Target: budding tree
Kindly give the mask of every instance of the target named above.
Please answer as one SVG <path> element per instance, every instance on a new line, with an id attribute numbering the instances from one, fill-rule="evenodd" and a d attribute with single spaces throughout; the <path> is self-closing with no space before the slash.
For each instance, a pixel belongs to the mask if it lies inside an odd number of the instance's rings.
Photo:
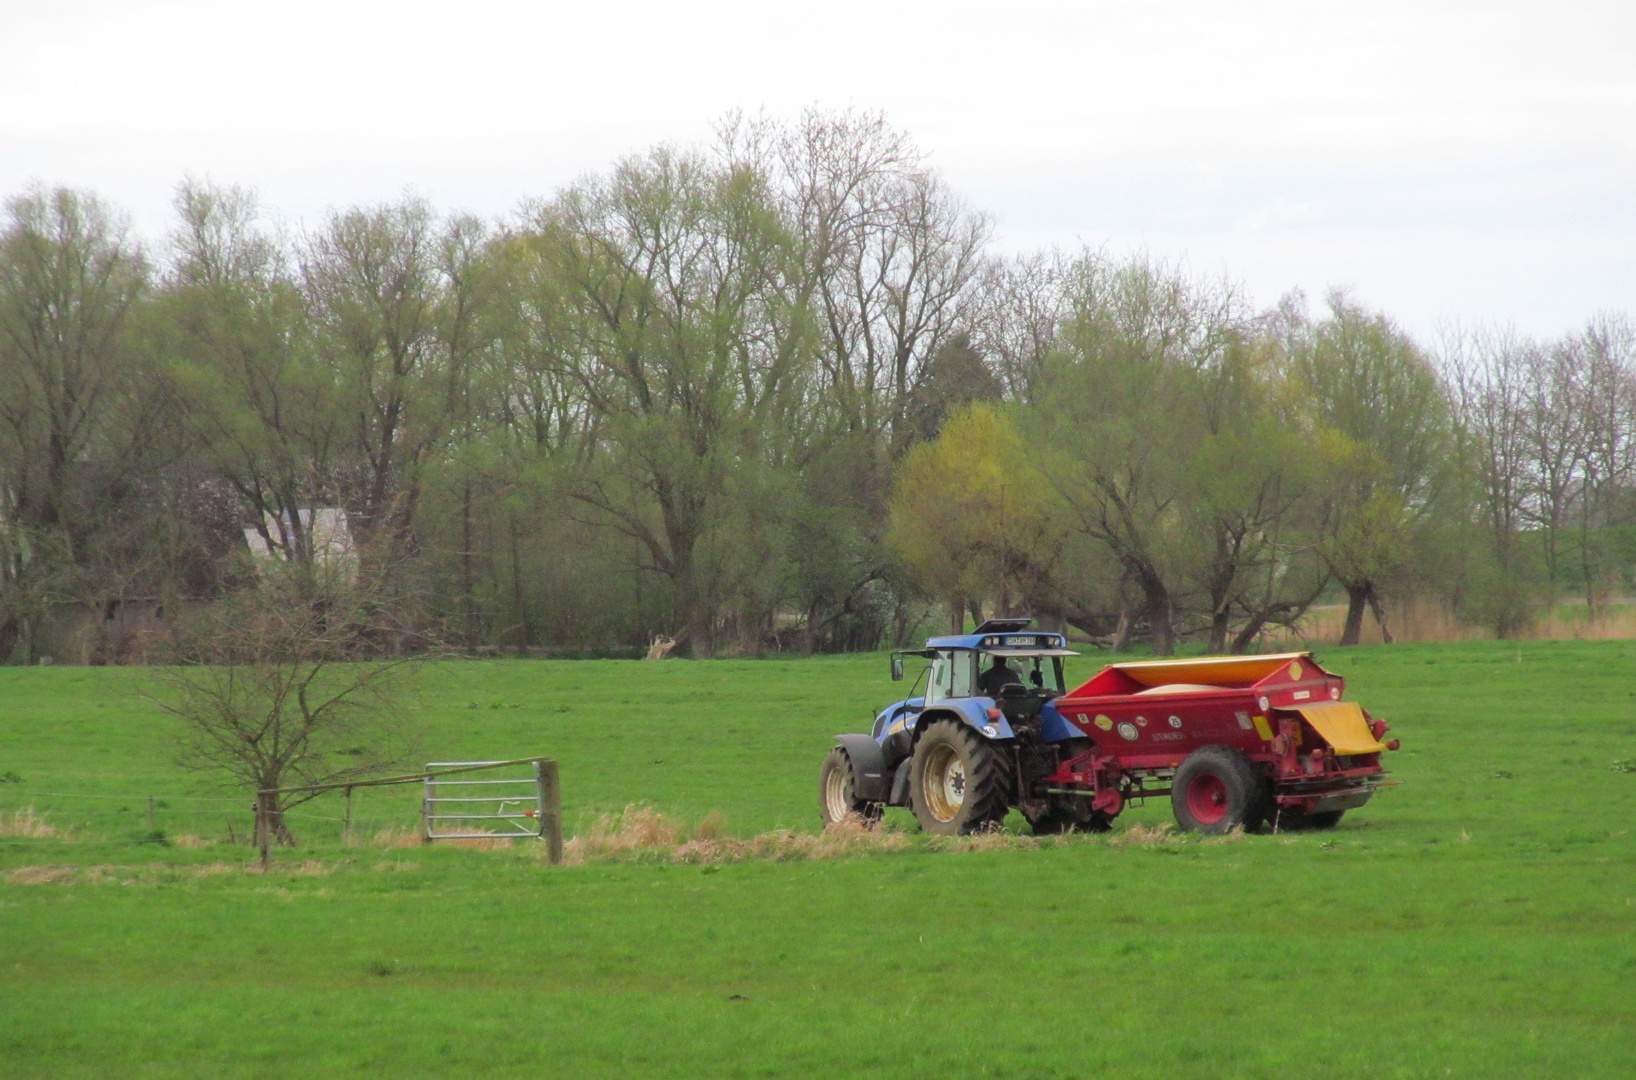
<path id="1" fill-rule="evenodd" d="M 376 774 L 409 761 L 418 742 L 415 724 L 405 720 L 403 706 L 417 662 L 429 654 L 426 634 L 402 624 L 403 603 L 389 602 L 376 589 L 355 587 L 311 575 L 292 565 L 270 567 L 252 588 L 218 602 L 191 627 L 178 660 L 160 679 L 167 691 L 156 703 L 181 722 L 179 764 L 254 791 L 344 782 Z M 272 797 L 268 827 L 272 838 L 283 845 L 294 842 L 283 815 L 316 794 L 300 791 Z"/>

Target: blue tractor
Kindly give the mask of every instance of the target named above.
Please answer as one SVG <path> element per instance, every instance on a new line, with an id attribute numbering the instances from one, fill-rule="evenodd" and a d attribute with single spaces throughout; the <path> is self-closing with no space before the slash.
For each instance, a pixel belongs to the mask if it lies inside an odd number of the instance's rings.
<path id="1" fill-rule="evenodd" d="M 1013 806 L 1019 809 L 1038 833 L 1106 830 L 1109 821 L 1086 794 L 1048 790 L 1043 782 L 1065 762 L 1090 750 L 1090 740 L 1053 707 L 1052 701 L 1064 692 L 1063 658 L 1075 655 L 1061 634 L 1027 630 L 1032 619 L 988 619 L 971 634 L 931 638 L 922 650 L 903 650 L 891 654 L 892 679 L 903 679 L 905 656 L 931 661 L 914 682 L 909 696 L 879 711 L 870 734 L 842 734 L 822 764 L 819 787 L 820 812 L 826 826 L 854 817 L 867 823 L 879 819 L 886 806 L 910 807 L 925 832 L 956 836 L 995 827 Z M 926 679 L 925 693 L 915 696 L 921 679 Z"/>

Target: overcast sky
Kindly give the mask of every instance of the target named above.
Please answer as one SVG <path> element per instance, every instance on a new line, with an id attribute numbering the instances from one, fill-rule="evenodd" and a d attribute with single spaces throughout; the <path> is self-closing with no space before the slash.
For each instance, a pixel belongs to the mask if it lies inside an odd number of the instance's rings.
<path id="1" fill-rule="evenodd" d="M 1636 3 L 1124 3 L 666 2 L 276 2 L 0 2 L 0 193 L 11 195 L 33 180 L 92 188 L 128 209 L 143 234 L 163 234 L 172 187 L 185 173 L 249 185 L 292 222 L 318 222 L 328 207 L 390 199 L 411 188 L 442 206 L 495 215 L 655 142 L 698 142 L 732 108 L 791 117 L 806 105 L 879 109 L 912 134 L 960 194 L 993 217 L 1003 247 L 1085 244 L 1183 259 L 1197 272 L 1232 274 L 1265 304 L 1297 284 L 1314 297 L 1340 284 L 1425 335 L 1449 320 L 1510 322 L 1525 333 L 1558 334 L 1600 309 L 1636 310 Z"/>

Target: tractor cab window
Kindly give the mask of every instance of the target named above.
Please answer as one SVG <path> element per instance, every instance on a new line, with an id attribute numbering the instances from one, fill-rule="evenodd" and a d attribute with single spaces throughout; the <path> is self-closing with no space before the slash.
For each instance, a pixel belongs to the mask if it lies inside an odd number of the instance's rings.
<path id="1" fill-rule="evenodd" d="M 977 654 L 969 650 L 962 650 L 953 652 L 952 661 L 951 697 L 969 697 L 977 695 Z"/>
<path id="2" fill-rule="evenodd" d="M 982 670 L 978 678 L 978 684 L 983 695 L 990 697 L 999 697 L 1003 687 L 1010 684 L 1026 685 L 1018 662 L 1015 659 L 993 654 L 984 654 Z"/>
<path id="3" fill-rule="evenodd" d="M 950 697 L 952 688 L 953 666 L 950 653 L 941 651 L 932 662 L 927 690 L 925 696 L 925 704 L 929 706 Z"/>
<path id="4" fill-rule="evenodd" d="M 1061 657 L 1051 657 L 1045 658 L 1031 658 L 1029 680 L 1030 684 L 1046 691 L 1060 693 L 1065 691 L 1063 668 L 1063 661 Z"/>
<path id="5" fill-rule="evenodd" d="M 1059 657 L 1015 656 L 1000 657 L 986 654 L 982 657 L 983 666 L 979 676 L 980 691 L 988 696 L 997 696 L 1000 686 L 1008 682 L 1021 684 L 1029 690 L 1060 693 L 1064 690 L 1062 661 Z"/>

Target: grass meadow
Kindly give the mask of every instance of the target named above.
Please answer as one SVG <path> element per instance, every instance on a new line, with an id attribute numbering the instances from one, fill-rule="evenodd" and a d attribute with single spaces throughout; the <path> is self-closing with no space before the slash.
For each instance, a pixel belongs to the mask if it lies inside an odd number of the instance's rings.
<path id="1" fill-rule="evenodd" d="M 579 865 L 545 866 L 533 844 L 487 849 L 403 846 L 418 812 L 415 788 L 359 794 L 356 846 L 341 842 L 339 799 L 318 800 L 290 818 L 299 842 L 261 875 L 244 845 L 249 802 L 174 766 L 170 722 L 146 699 L 142 669 L 0 668 L 0 1077 L 78 1077 L 1114 1077 L 1630 1077 L 1636 1059 L 1636 641 L 1463 642 L 1326 650 L 1321 657 L 1405 744 L 1392 761 L 1401 782 L 1329 833 L 1181 841 L 1162 832 L 1167 803 L 1129 810 L 1110 837 L 931 845 L 894 810 L 887 841 L 829 850 L 768 832 L 816 832 L 816 770 L 834 732 L 859 729 L 894 692 L 882 656 L 694 663 L 486 661 L 441 664 L 425 672 L 417 705 L 429 760 L 487 759 L 547 753 L 561 761 L 568 832 L 579 834 Z M 648 807 L 699 846 L 601 855 L 584 839 L 630 803 Z M 758 835 L 764 857 L 725 859 Z"/>

